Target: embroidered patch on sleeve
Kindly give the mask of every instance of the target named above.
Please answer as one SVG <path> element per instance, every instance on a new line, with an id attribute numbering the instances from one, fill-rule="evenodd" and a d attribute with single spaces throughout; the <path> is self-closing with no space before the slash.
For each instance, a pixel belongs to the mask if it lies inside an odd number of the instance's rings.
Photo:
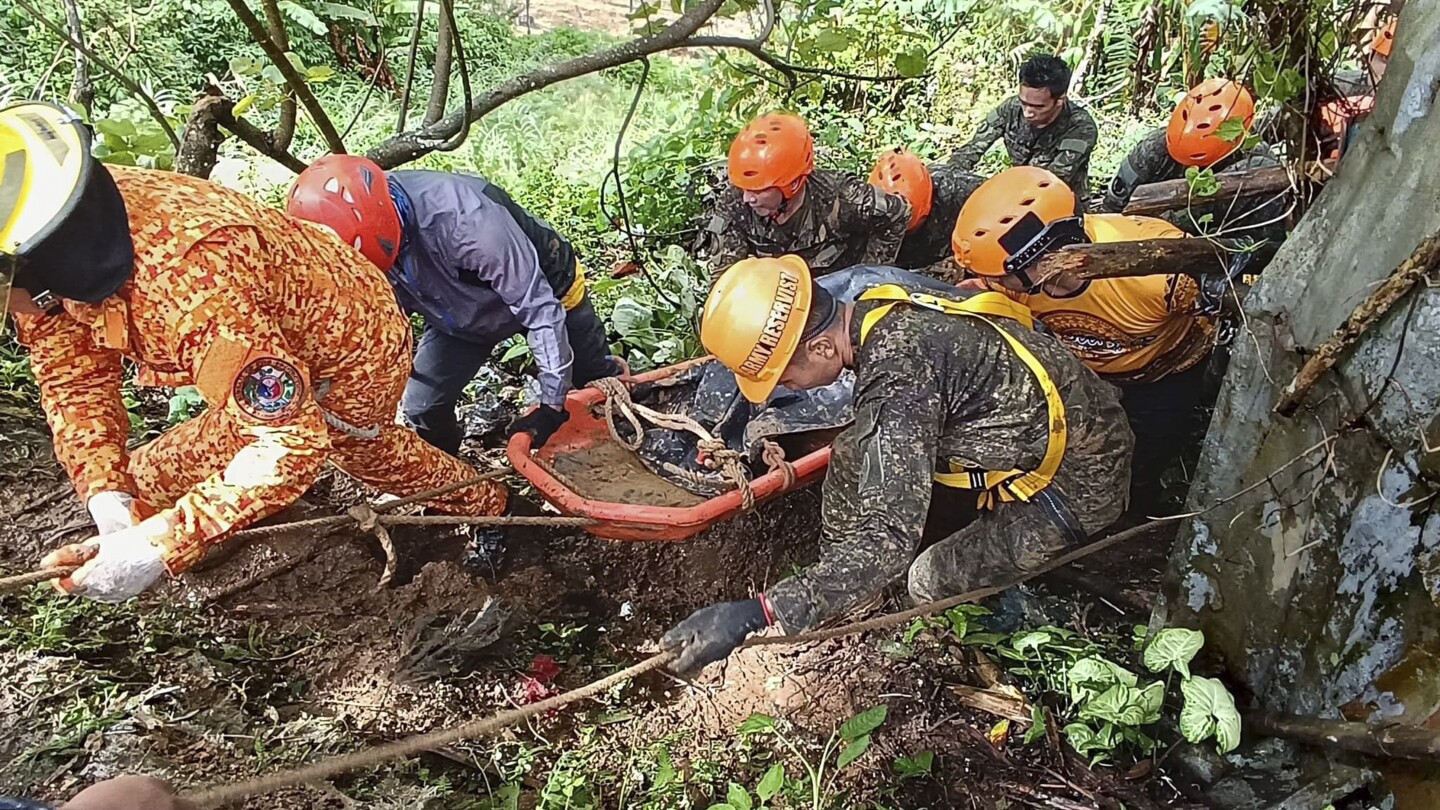
<path id="1" fill-rule="evenodd" d="M 235 377 L 232 387 L 232 398 L 243 413 L 252 418 L 262 421 L 274 421 L 287 417 L 299 406 L 305 393 L 303 378 L 295 366 L 275 358 L 262 358 L 251 362 Z"/>

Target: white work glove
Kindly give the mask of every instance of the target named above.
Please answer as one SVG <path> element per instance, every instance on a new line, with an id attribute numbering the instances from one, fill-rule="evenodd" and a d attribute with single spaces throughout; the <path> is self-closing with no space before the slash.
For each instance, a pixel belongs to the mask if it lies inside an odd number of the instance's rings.
<path id="1" fill-rule="evenodd" d="M 106 603 L 120 603 L 137 596 L 156 582 L 167 571 L 162 559 L 163 550 L 158 541 L 168 533 L 168 522 L 157 516 L 123 530 L 93 538 L 82 543 L 64 546 L 52 552 L 43 559 L 40 567 L 82 566 L 69 576 L 56 581 L 54 586 L 62 592 L 82 596 Z"/>
<path id="2" fill-rule="evenodd" d="M 123 530 L 134 526 L 136 522 L 132 511 L 133 497 L 126 493 L 115 491 L 104 491 L 96 494 L 88 499 L 86 506 L 97 528 L 99 535 L 105 535 Z"/>

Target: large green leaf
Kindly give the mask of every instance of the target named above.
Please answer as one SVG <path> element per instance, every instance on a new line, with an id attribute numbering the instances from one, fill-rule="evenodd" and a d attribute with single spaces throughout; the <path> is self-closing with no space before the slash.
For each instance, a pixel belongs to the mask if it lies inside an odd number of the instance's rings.
<path id="1" fill-rule="evenodd" d="M 775 718 L 767 715 L 756 713 L 747 718 L 739 727 L 738 732 L 742 735 L 774 733 L 777 726 Z"/>
<path id="2" fill-rule="evenodd" d="M 344 4 L 328 2 L 318 2 L 313 4 L 314 10 L 323 17 L 334 19 L 343 19 L 354 20 L 368 26 L 373 26 L 378 24 L 376 17 L 368 11 Z"/>
<path id="3" fill-rule="evenodd" d="M 848 32 L 840 29 L 832 28 L 820 32 L 813 40 L 812 47 L 816 50 L 827 52 L 837 52 L 846 50 L 852 43 Z"/>
<path id="4" fill-rule="evenodd" d="M 1037 651 L 1042 647 L 1050 643 L 1054 639 L 1050 633 L 1042 631 L 1031 631 L 1017 634 L 1012 641 L 1013 648 L 1022 653 L 1028 650 Z"/>
<path id="5" fill-rule="evenodd" d="M 1137 675 L 1120 666 L 1098 655 L 1077 660 L 1066 672 L 1066 681 L 1069 686 L 1072 701 L 1078 703 L 1095 695 L 1116 684 L 1135 686 L 1138 681 Z"/>
<path id="6" fill-rule="evenodd" d="M 311 10 L 291 0 L 280 0 L 278 6 L 283 14 L 298 25 L 318 36 L 324 36 L 329 29 L 322 20 Z"/>
<path id="7" fill-rule="evenodd" d="M 888 706 L 883 703 L 853 716 L 842 725 L 839 733 L 841 738 L 848 741 L 857 739 L 874 731 L 885 721 L 888 711 Z"/>
<path id="8" fill-rule="evenodd" d="M 1197 744 L 1213 735 L 1217 742 L 1217 748 L 1222 754 L 1230 751 L 1238 746 L 1241 734 L 1241 719 L 1231 694 L 1221 682 L 1212 678 L 1196 677 L 1182 681 L 1181 688 L 1185 700 L 1180 717 L 1180 729 L 1186 740 Z"/>
<path id="9" fill-rule="evenodd" d="M 909 78 L 919 77 L 924 74 L 928 66 L 928 54 L 924 48 L 916 48 L 896 54 L 894 58 L 894 64 L 897 74 Z"/>
<path id="10" fill-rule="evenodd" d="M 753 803 L 746 789 L 742 786 L 734 782 L 730 782 L 728 788 L 726 798 L 726 803 L 737 810 L 752 810 Z"/>
<path id="11" fill-rule="evenodd" d="M 859 757 L 869 748 L 871 741 L 869 734 L 863 734 L 853 740 L 842 750 L 837 759 L 836 765 L 837 769 L 842 769 Z"/>
<path id="12" fill-rule="evenodd" d="M 627 296 L 617 300 L 611 316 L 612 323 L 617 333 L 622 337 L 628 337 L 634 334 L 639 330 L 649 326 L 654 314 L 653 309 Z"/>
<path id="13" fill-rule="evenodd" d="M 768 802 L 783 789 L 785 775 L 783 763 L 775 763 L 766 772 L 756 786 L 755 793 L 762 803 Z"/>
<path id="14" fill-rule="evenodd" d="M 1079 715 L 1081 719 L 1095 719 L 1128 726 L 1141 726 L 1158 720 L 1164 694 L 1164 683 L 1157 681 L 1142 689 L 1121 684 L 1114 685 L 1086 703 L 1082 708 Z"/>
<path id="15" fill-rule="evenodd" d="M 1157 633 L 1153 639 L 1144 650 L 1143 663 L 1151 672 L 1160 673 L 1172 667 L 1185 678 L 1190 678 L 1189 663 L 1204 645 L 1204 636 L 1202 632 L 1183 628 L 1168 628 Z"/>

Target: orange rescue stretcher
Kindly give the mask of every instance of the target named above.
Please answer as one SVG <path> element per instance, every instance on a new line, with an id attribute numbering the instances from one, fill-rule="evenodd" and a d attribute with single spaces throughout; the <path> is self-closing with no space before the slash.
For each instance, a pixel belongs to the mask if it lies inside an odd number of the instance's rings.
<path id="1" fill-rule="evenodd" d="M 603 410 L 605 395 L 595 388 L 579 388 L 567 395 L 566 409 L 571 416 L 542 449 L 532 455 L 530 434 L 520 433 L 508 440 L 507 455 L 515 469 L 564 515 L 584 517 L 597 521 L 585 531 L 602 538 L 631 541 L 673 541 L 686 539 L 742 512 L 742 494 L 738 488 L 707 499 L 684 490 L 644 467 L 629 449 L 614 444 Z M 789 486 L 780 470 L 771 470 L 750 481 L 757 504 L 811 484 L 825 474 L 831 452 L 827 445 L 793 461 L 795 476 Z M 582 459 L 592 462 L 602 458 L 629 482 L 642 482 L 648 493 L 674 505 L 655 505 L 656 497 L 645 498 L 649 503 L 627 502 L 624 482 L 610 480 L 608 488 L 596 482 L 598 467 L 577 463 Z M 704 357 L 635 376 L 633 383 L 652 383 L 669 378 L 711 359 Z M 590 490 L 590 496 L 576 490 Z"/>

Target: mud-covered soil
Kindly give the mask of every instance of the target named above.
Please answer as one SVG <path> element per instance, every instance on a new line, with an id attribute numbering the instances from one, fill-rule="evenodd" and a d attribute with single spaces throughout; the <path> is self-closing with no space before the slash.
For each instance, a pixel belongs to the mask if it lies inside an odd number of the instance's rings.
<path id="1" fill-rule="evenodd" d="M 573 688 L 653 653 L 658 635 L 697 607 L 760 590 L 816 557 L 819 543 L 818 487 L 769 504 L 692 539 L 676 543 L 622 543 L 541 528 L 514 532 L 509 570 L 494 584 L 461 568 L 463 540 L 451 532 L 411 526 L 393 533 L 400 562 L 392 585 L 378 588 L 385 556 L 375 538 L 352 531 L 260 542 L 219 554 L 206 567 L 127 608 L 98 610 L 39 590 L 1 600 L 5 649 L 0 664 L 0 789 L 59 799 L 90 781 L 123 771 L 159 772 L 186 786 L 232 780 L 489 714 L 550 690 Z M 1181 807 L 1163 781 L 1088 770 L 1053 741 L 1022 748 L 1018 734 L 996 746 L 986 736 L 998 719 L 960 705 L 946 685 L 976 681 L 963 656 L 896 654 L 898 632 L 807 646 L 748 649 L 689 683 L 657 672 L 592 706 L 421 758 L 420 762 L 248 801 L 247 808 L 468 807 L 510 777 L 525 787 L 518 807 L 535 806 L 548 770 L 583 752 L 592 772 L 640 773 L 634 759 L 662 742 L 694 805 L 709 806 L 707 791 L 777 755 L 773 743 L 745 743 L 735 731 L 754 712 L 782 717 L 794 738 L 816 746 L 855 712 L 885 702 L 890 717 L 868 752 L 837 783 L 854 806 L 871 801 L 899 807 Z M 88 518 L 48 454 L 38 449 L 0 490 L 0 571 L 27 570 L 49 547 L 86 536 Z M 1148 605 L 1169 538 L 1158 535 L 1087 562 L 1087 577 L 1051 584 L 1072 608 L 1066 623 L 1078 630 L 1132 624 Z M 374 495 L 345 478 L 329 475 L 279 521 L 326 513 Z M 896 757 L 935 751 L 934 775 L 900 782 L 889 766 Z M 552 682 L 526 680 L 538 655 L 553 658 L 560 673 Z M 899 590 L 869 609 L 876 613 L 908 605 Z M 519 776 L 514 763 L 528 751 L 534 761 Z M 596 806 L 618 806 L 613 787 Z"/>

